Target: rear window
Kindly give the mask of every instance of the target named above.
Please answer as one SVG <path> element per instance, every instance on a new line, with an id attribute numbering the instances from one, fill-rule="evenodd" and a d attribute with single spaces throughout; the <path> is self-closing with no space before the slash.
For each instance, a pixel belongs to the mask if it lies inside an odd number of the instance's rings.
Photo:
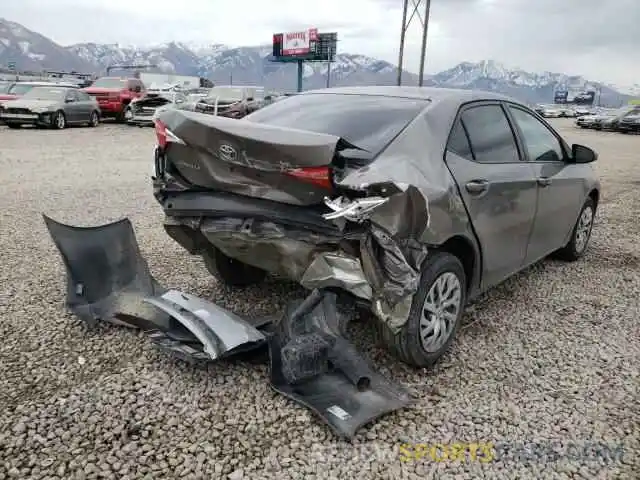
<path id="1" fill-rule="evenodd" d="M 301 129 L 338 136 L 358 147 L 376 155 L 420 113 L 428 104 L 430 100 L 375 96 L 340 94 L 308 94 L 290 97 L 272 104 L 247 116 L 244 120 L 277 126 Z"/>

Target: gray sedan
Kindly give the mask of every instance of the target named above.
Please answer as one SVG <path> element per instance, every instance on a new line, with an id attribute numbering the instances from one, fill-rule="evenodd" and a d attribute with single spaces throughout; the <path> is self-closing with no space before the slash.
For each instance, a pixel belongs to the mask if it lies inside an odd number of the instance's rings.
<path id="1" fill-rule="evenodd" d="M 160 113 L 156 122 L 159 143 L 155 151 L 154 193 L 164 212 L 166 232 L 189 252 L 203 256 L 207 269 L 223 283 L 238 286 L 261 281 L 268 271 L 290 277 L 310 289 L 339 289 L 368 306 L 380 325 L 383 341 L 402 361 L 419 366 L 430 366 L 445 353 L 458 330 L 467 301 L 550 254 L 572 261 L 585 255 L 600 197 L 600 185 L 591 163 L 598 159 L 594 150 L 579 144 L 569 145 L 542 117 L 515 99 L 487 92 L 407 87 L 353 87 L 309 91 L 275 103 L 238 120 L 176 110 Z"/>
<path id="2" fill-rule="evenodd" d="M 95 128 L 99 123 L 100 118 L 99 114 L 100 110 L 97 101 L 92 97 L 76 88 L 52 85 L 34 87 L 18 99 L 5 101 L 0 109 L 0 119 L 10 128 L 19 128 L 23 125 L 33 125 L 58 129 L 64 129 L 67 125 L 84 124 Z"/>

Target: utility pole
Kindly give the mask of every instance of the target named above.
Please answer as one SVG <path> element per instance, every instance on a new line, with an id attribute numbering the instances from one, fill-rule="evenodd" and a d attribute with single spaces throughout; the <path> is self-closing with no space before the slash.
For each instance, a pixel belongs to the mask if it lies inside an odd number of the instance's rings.
<path id="1" fill-rule="evenodd" d="M 329 88 L 330 86 L 331 63 L 331 54 L 332 56 L 331 44 L 329 44 L 328 49 L 328 54 L 327 71 L 326 88 Z"/>
<path id="2" fill-rule="evenodd" d="M 422 25 L 422 42 L 420 66 L 419 81 L 419 86 L 423 85 L 424 68 L 426 53 L 426 46 L 428 30 L 428 24 L 430 13 L 430 0 L 425 0 L 424 20 L 418 10 L 423 0 L 411 0 L 413 7 L 412 11 L 408 18 L 409 0 L 403 0 L 403 8 L 402 25 L 400 38 L 397 81 L 397 85 L 400 86 L 402 82 L 402 74 L 404 55 L 404 51 L 406 39 L 406 33 L 414 16 L 417 15 Z"/>

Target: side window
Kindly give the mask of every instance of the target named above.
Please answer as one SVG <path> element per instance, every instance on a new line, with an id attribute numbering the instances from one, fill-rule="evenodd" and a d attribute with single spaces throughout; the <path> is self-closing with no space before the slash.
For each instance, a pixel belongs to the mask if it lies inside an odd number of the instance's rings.
<path id="1" fill-rule="evenodd" d="M 515 163 L 521 161 L 514 135 L 504 111 L 500 105 L 482 105 L 469 108 L 464 111 L 461 118 L 469 138 L 474 158 L 478 163 Z"/>
<path id="2" fill-rule="evenodd" d="M 65 100 L 70 101 L 78 101 L 78 99 L 77 92 L 74 90 L 68 90 L 66 94 L 66 96 Z"/>
<path id="3" fill-rule="evenodd" d="M 543 161 L 548 162 L 550 161 L 555 162 L 562 161 L 564 157 L 564 153 L 561 144 L 554 134 L 542 123 L 536 118 L 525 111 L 515 107 L 509 107 L 517 125 L 522 133 L 523 141 L 530 161 L 539 162 Z"/>
<path id="4" fill-rule="evenodd" d="M 468 137 L 460 120 L 457 120 L 451 132 L 448 142 L 447 149 L 452 152 L 460 156 L 470 160 L 474 160 L 473 154 L 470 146 Z"/>
<path id="5" fill-rule="evenodd" d="M 84 102 L 85 101 L 91 101 L 92 97 L 89 96 L 86 92 L 78 91 L 76 93 L 78 97 L 79 100 Z"/>

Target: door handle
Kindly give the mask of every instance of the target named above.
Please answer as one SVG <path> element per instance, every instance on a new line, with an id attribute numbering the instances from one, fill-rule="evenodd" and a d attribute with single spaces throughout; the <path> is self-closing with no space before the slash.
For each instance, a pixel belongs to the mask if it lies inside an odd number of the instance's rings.
<path id="1" fill-rule="evenodd" d="M 537 180 L 537 182 L 540 186 L 545 187 L 551 184 L 552 182 L 551 178 L 545 177 L 539 177 Z"/>
<path id="2" fill-rule="evenodd" d="M 489 186 L 489 182 L 486 180 L 474 180 L 469 182 L 465 184 L 466 190 L 470 193 L 475 194 L 479 194 L 485 192 Z"/>

